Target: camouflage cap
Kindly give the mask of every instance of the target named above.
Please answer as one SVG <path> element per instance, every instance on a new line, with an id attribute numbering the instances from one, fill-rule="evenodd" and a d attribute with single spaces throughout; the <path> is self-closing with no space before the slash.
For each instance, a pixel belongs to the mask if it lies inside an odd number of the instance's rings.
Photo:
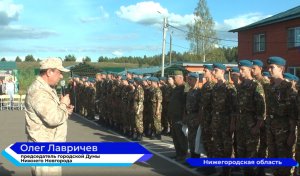
<path id="1" fill-rule="evenodd" d="M 67 69 L 62 66 L 62 60 L 58 58 L 47 58 L 47 59 L 40 62 L 40 68 L 41 70 L 48 69 L 57 69 L 63 72 L 67 72 L 71 71 Z"/>
<path id="2" fill-rule="evenodd" d="M 175 77 L 177 75 L 183 75 L 183 72 L 180 70 L 175 70 L 174 73 Z"/>

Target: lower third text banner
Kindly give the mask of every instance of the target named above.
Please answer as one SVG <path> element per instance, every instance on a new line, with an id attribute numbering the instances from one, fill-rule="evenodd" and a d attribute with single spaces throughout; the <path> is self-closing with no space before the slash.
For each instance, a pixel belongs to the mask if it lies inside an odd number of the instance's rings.
<path id="1" fill-rule="evenodd" d="M 152 154 L 137 142 L 51 142 L 53 143 L 45 142 L 18 142 L 11 145 L 2 151 L 2 155 L 16 166 L 126 166 L 130 166 L 136 162 L 144 162 L 151 158 Z"/>

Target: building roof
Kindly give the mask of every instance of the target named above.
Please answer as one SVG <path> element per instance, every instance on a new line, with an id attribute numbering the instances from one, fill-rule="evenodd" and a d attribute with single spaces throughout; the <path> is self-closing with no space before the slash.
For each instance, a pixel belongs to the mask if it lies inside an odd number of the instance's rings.
<path id="1" fill-rule="evenodd" d="M 246 26 L 239 28 L 228 31 L 230 32 L 237 32 L 246 30 L 251 29 L 268 25 L 272 24 L 286 21 L 295 19 L 300 18 L 300 6 L 296 6 L 298 7 L 295 7 L 286 11 L 282 12 L 272 16 L 256 22 Z"/>
<path id="2" fill-rule="evenodd" d="M 10 61 L 1 61 L 0 64 L 0 70 L 17 70 L 17 67 L 16 62 Z"/>

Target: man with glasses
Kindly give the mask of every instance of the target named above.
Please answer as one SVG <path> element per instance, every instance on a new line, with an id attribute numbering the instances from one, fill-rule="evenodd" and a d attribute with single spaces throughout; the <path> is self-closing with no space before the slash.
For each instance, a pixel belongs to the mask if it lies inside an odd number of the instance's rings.
<path id="1" fill-rule="evenodd" d="M 67 121 L 69 116 L 72 112 L 74 107 L 70 103 L 70 99 L 68 94 L 64 96 L 58 97 L 56 92 L 55 87 L 58 83 L 63 77 L 62 72 L 68 72 L 69 70 L 65 69 L 62 65 L 62 61 L 57 58 L 50 58 L 41 62 L 40 75 L 36 79 L 30 86 L 27 92 L 25 102 L 26 132 L 29 142 L 65 142 L 67 133 Z M 56 175 L 58 176 L 62 174 L 61 167 L 47 167 L 32 167 L 32 176 L 51 175 L 51 176 Z"/>

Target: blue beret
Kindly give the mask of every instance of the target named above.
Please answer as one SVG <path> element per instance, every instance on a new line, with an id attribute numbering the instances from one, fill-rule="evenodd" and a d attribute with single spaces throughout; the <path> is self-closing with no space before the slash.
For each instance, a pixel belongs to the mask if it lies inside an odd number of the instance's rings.
<path id="1" fill-rule="evenodd" d="M 285 66 L 286 64 L 286 60 L 281 57 L 276 56 L 272 56 L 268 58 L 267 63 L 270 64 L 274 64 L 282 66 Z"/>
<path id="2" fill-rule="evenodd" d="M 151 77 L 151 80 L 149 81 L 155 82 L 159 82 L 159 79 L 156 77 Z"/>
<path id="3" fill-rule="evenodd" d="M 112 72 L 111 71 L 107 71 L 107 74 L 112 74 Z"/>
<path id="4" fill-rule="evenodd" d="M 162 81 L 160 80 L 165 81 L 166 81 L 166 77 L 160 77 L 159 80 Z"/>
<path id="5" fill-rule="evenodd" d="M 127 83 L 133 84 L 135 82 L 133 81 L 135 80 L 131 79 L 127 81 L 129 82 Z"/>
<path id="6" fill-rule="evenodd" d="M 253 63 L 251 61 L 247 60 L 240 60 L 238 65 L 241 66 L 249 67 L 252 68 L 253 67 Z"/>
<path id="7" fill-rule="evenodd" d="M 199 75 L 196 73 L 192 72 L 188 74 L 189 77 L 198 78 L 199 78 Z"/>
<path id="8" fill-rule="evenodd" d="M 230 70 L 231 73 L 240 73 L 240 71 L 238 67 L 232 67 Z"/>
<path id="9" fill-rule="evenodd" d="M 207 69 L 212 71 L 213 70 L 213 66 L 211 65 L 205 64 L 203 67 Z"/>
<path id="10" fill-rule="evenodd" d="M 270 73 L 268 72 L 263 72 L 262 75 L 265 76 L 270 77 Z"/>
<path id="11" fill-rule="evenodd" d="M 135 77 L 134 80 L 134 81 L 138 82 L 142 82 L 143 80 L 143 79 L 139 77 Z"/>
<path id="12" fill-rule="evenodd" d="M 133 74 L 133 72 L 131 71 L 127 71 L 128 74 Z"/>
<path id="13" fill-rule="evenodd" d="M 295 78 L 293 74 L 289 73 L 284 73 L 283 75 L 285 79 L 287 79 L 291 81 L 295 79 L 293 78 Z"/>
<path id="14" fill-rule="evenodd" d="M 148 73 L 144 74 L 144 76 L 146 76 L 150 77 L 152 75 Z"/>
<path id="15" fill-rule="evenodd" d="M 299 78 L 297 76 L 290 73 L 285 73 L 283 74 L 284 78 L 285 78 L 291 81 L 295 81 L 298 82 L 299 80 Z"/>
<path id="16" fill-rule="evenodd" d="M 261 67 L 263 67 L 263 62 L 261 60 L 255 59 L 257 60 L 252 60 L 253 66 L 255 65 Z"/>
<path id="17" fill-rule="evenodd" d="M 103 72 L 100 74 L 107 75 L 107 72 Z"/>
<path id="18" fill-rule="evenodd" d="M 218 63 L 214 63 L 213 66 L 213 68 L 216 68 L 226 71 L 226 66 L 224 64 Z"/>

